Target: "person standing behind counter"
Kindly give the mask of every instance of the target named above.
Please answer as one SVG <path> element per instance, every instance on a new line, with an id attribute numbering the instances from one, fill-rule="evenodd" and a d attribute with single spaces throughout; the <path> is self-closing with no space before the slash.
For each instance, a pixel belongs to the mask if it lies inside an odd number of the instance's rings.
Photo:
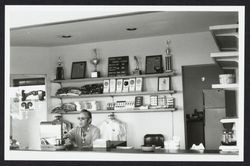
<path id="1" fill-rule="evenodd" d="M 92 147 L 93 145 L 93 141 L 99 138 L 100 138 L 100 129 L 99 129 L 95 126 L 91 124 L 92 120 L 92 113 L 84 109 L 82 110 L 81 110 L 78 117 L 77 118 L 79 122 L 77 126 L 64 135 L 63 138 L 65 139 L 69 138 L 70 141 L 70 145 L 72 142 L 75 148 L 76 147 L 81 148 L 88 147 Z M 66 144 L 69 144 L 69 143 L 67 143 L 67 139 L 66 141 Z"/>

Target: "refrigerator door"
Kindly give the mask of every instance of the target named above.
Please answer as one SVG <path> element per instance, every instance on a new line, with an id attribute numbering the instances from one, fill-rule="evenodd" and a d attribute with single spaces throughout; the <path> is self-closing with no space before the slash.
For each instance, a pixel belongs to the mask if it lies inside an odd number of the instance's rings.
<path id="1" fill-rule="evenodd" d="M 204 107 L 205 109 L 218 108 L 225 108 L 225 91 L 223 90 L 207 89 L 208 90 L 203 90 L 203 101 Z"/>
<path id="2" fill-rule="evenodd" d="M 218 150 L 221 142 L 221 138 L 223 130 L 223 126 L 220 122 L 220 118 L 221 120 L 224 116 L 225 118 L 225 108 L 219 108 L 217 109 L 205 109 L 205 149 L 210 150 Z"/>

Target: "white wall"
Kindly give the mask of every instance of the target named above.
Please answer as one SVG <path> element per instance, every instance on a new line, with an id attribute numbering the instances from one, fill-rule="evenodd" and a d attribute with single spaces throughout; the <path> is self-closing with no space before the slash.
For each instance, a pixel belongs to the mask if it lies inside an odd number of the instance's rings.
<path id="1" fill-rule="evenodd" d="M 212 52 L 217 51 L 216 46 L 209 32 L 202 32 L 200 33 L 184 34 L 165 36 L 143 38 L 103 42 L 65 46 L 46 48 L 16 48 L 11 47 L 11 64 L 15 64 L 14 68 L 11 72 L 38 73 L 43 71 L 47 73 L 51 79 L 55 79 L 55 68 L 58 57 L 61 56 L 64 62 L 65 74 L 65 78 L 70 78 L 71 68 L 72 61 L 88 61 L 93 57 L 93 53 L 92 49 L 96 48 L 100 49 L 100 54 L 101 62 L 98 68 L 103 76 L 107 75 L 107 64 L 108 57 L 121 56 L 130 56 L 130 71 L 134 70 L 135 64 L 134 66 L 133 55 L 139 56 L 142 63 L 141 67 L 144 71 L 145 67 L 145 57 L 148 55 L 165 55 L 166 44 L 166 40 L 171 40 L 170 46 L 172 50 L 173 58 L 173 67 L 179 75 L 172 77 L 173 90 L 177 90 L 178 93 L 174 94 L 178 110 L 172 114 L 170 113 L 146 113 L 116 114 L 119 119 L 127 123 L 128 129 L 128 145 L 138 147 L 143 143 L 143 136 L 148 133 L 161 133 L 168 138 L 173 134 L 181 137 L 181 148 L 185 148 L 183 102 L 181 69 L 181 65 L 207 64 L 213 62 L 209 55 Z M 36 65 L 27 66 L 23 66 L 25 63 L 22 57 L 28 58 L 27 53 L 31 51 L 36 52 L 37 58 L 32 58 L 32 63 Z M 98 125 L 107 117 L 107 114 L 93 114 L 93 124 Z M 65 118 L 75 123 L 76 115 L 67 115 Z M 90 73 L 94 68 L 89 62 L 87 65 L 87 77 Z M 49 103 L 48 113 L 53 106 Z M 156 90 L 157 87 L 153 84 L 151 88 Z M 16 61 L 22 59 L 21 65 Z M 46 62 L 49 64 L 40 64 Z M 174 125 L 172 127 L 172 121 Z"/>

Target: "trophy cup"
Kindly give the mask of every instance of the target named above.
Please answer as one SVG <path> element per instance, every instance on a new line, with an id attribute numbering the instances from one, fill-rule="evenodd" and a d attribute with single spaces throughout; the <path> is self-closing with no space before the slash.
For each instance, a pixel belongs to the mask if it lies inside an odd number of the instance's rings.
<path id="1" fill-rule="evenodd" d="M 97 49 L 94 49 L 95 57 L 90 61 L 92 65 L 93 64 L 95 68 L 96 69 L 92 72 L 91 73 L 91 77 L 94 78 L 100 77 L 100 73 L 101 72 L 97 71 L 97 66 L 100 61 L 97 57 Z"/>
<path id="2" fill-rule="evenodd" d="M 165 57 L 166 71 L 164 72 L 171 72 L 172 70 L 172 57 L 171 50 L 169 46 L 170 42 L 170 40 L 167 40 L 166 57 L 165 55 Z"/>
<path id="3" fill-rule="evenodd" d="M 136 67 L 134 71 L 133 72 L 134 75 L 140 75 L 142 73 L 140 69 L 139 68 L 139 61 L 137 57 L 135 56 L 134 55 L 134 59 L 136 63 Z"/>
<path id="4" fill-rule="evenodd" d="M 58 64 L 57 62 L 58 65 L 56 69 L 56 80 L 63 80 L 64 78 L 64 70 L 62 66 L 62 61 L 60 56 L 58 59 Z"/>

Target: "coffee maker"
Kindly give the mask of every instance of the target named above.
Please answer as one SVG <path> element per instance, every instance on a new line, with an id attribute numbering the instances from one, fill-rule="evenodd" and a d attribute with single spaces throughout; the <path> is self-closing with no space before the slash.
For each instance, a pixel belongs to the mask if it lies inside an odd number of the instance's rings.
<path id="1" fill-rule="evenodd" d="M 224 128 L 221 139 L 221 146 L 219 148 L 220 150 L 225 151 L 238 151 L 237 142 L 236 132 L 237 128 L 237 118 L 228 118 L 226 119 L 221 119 L 220 121 L 222 124 Z"/>

